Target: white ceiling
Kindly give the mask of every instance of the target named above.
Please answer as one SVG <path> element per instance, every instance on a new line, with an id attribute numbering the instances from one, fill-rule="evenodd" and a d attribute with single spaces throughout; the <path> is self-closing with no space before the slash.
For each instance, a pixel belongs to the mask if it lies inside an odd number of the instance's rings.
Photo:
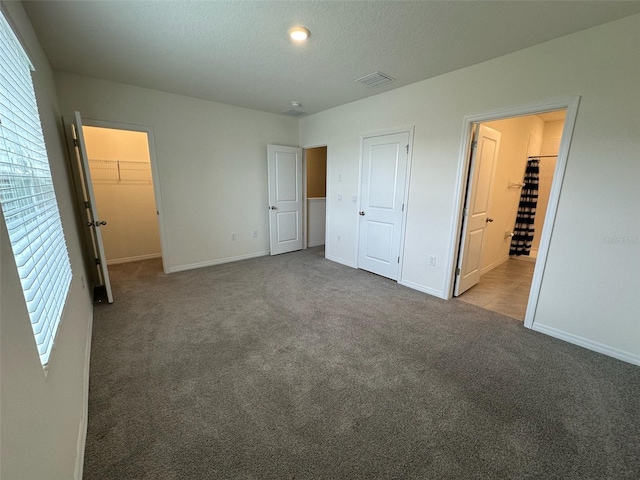
<path id="1" fill-rule="evenodd" d="M 139 1 L 63 1 L 23 2 L 43 47 L 54 69 L 280 114 L 289 109 L 292 99 L 302 102 L 301 110 L 313 113 L 484 61 L 587 28 L 640 12 L 640 1 L 570 1 Z M 376 70 L 397 79 L 392 84 L 375 89 L 369 89 L 353 81 Z M 311 38 L 301 46 L 288 40 L 287 30 L 296 24 L 310 28 Z"/>

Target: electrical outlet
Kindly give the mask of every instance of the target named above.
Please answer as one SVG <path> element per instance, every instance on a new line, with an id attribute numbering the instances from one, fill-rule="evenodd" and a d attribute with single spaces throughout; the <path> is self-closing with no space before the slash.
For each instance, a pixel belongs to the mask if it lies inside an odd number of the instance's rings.
<path id="1" fill-rule="evenodd" d="M 237 237 L 235 232 L 232 232 L 231 235 L 231 239 L 232 241 L 236 241 Z"/>
<path id="2" fill-rule="evenodd" d="M 431 255 L 431 256 L 428 257 L 428 262 L 429 266 L 436 266 L 436 256 Z"/>
<path id="3" fill-rule="evenodd" d="M 257 238 L 258 236 L 258 232 L 259 231 L 255 230 L 253 232 L 253 238 Z"/>

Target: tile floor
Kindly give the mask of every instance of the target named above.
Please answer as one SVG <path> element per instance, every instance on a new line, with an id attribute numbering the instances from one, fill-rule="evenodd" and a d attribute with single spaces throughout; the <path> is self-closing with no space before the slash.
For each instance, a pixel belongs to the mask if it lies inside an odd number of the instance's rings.
<path id="1" fill-rule="evenodd" d="M 480 282 L 459 297 L 458 299 L 489 310 L 495 311 L 519 320 L 524 321 L 528 299 L 535 263 L 521 260 L 511 259 L 481 276 Z"/>

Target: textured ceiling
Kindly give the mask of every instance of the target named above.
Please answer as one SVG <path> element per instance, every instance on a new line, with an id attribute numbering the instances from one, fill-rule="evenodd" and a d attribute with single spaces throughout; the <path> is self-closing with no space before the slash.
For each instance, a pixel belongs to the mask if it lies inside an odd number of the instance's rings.
<path id="1" fill-rule="evenodd" d="M 292 99 L 302 102 L 301 110 L 313 113 L 468 66 L 587 28 L 640 12 L 640 1 L 571 1 L 139 1 L 64 1 L 24 2 L 25 8 L 54 69 L 280 114 L 289 109 Z M 394 83 L 375 89 L 369 89 L 353 81 L 377 70 L 396 78 Z M 286 30 L 295 25 L 305 25 L 312 35 L 304 45 L 295 44 L 288 39 Z"/>

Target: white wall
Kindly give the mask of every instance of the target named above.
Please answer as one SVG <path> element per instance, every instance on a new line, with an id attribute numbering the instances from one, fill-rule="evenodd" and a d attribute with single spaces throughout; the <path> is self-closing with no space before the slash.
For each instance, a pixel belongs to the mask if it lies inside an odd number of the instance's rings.
<path id="1" fill-rule="evenodd" d="M 38 479 L 67 480 L 75 477 L 76 463 L 81 464 L 86 428 L 86 403 L 92 311 L 89 292 L 83 288 L 83 278 L 86 274 L 68 176 L 66 150 L 62 136 L 62 129 L 52 72 L 21 5 L 17 3 L 2 3 L 2 8 L 27 50 L 36 69 L 33 75 L 41 121 L 73 274 L 70 291 L 56 338 L 46 377 L 40 363 L 4 220 L 0 220 L 0 401 L 1 405 L 0 466 L 0 477 L 4 480 Z"/>
<path id="2" fill-rule="evenodd" d="M 265 254 L 269 249 L 268 226 L 267 163 L 266 156 L 267 144 L 298 145 L 297 119 L 126 85 L 56 71 L 55 77 L 62 112 L 68 115 L 78 109 L 84 118 L 153 127 L 162 204 L 158 206 L 165 224 L 164 261 L 169 270 L 174 271 Z M 252 238 L 254 229 L 258 231 L 258 238 Z M 232 233 L 236 233 L 237 241 L 232 241 Z"/>
<path id="3" fill-rule="evenodd" d="M 159 230 L 151 171 L 147 133 L 107 128 L 85 126 L 83 129 L 91 173 L 93 187 L 100 220 L 107 221 L 107 225 L 101 227 L 106 259 L 111 264 L 160 257 L 161 253 Z"/>
<path id="4" fill-rule="evenodd" d="M 450 287 L 446 282 L 452 267 L 452 228 L 459 204 L 456 194 L 465 116 L 580 95 L 581 100 L 536 315 L 534 328 L 640 364 L 640 305 L 637 294 L 640 283 L 639 241 L 640 115 L 640 57 L 636 54 L 640 39 L 640 14 L 486 62 L 300 119 L 300 146 L 328 143 L 328 224 L 326 256 L 348 265 L 356 265 L 358 205 L 347 202 L 337 203 L 337 194 L 358 194 L 361 135 L 415 124 L 414 144 L 401 283 L 443 297 Z M 427 266 L 429 254 L 437 257 L 436 267 Z"/>

